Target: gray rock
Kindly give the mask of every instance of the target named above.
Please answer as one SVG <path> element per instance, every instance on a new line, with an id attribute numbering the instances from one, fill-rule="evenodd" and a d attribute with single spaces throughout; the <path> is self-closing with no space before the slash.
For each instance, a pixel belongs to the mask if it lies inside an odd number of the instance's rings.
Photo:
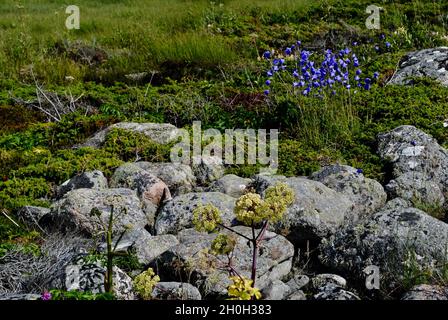
<path id="1" fill-rule="evenodd" d="M 161 144 L 167 144 L 176 140 L 180 131 L 174 126 L 170 124 L 150 123 L 137 123 L 121 122 L 112 125 L 98 132 L 94 135 L 88 139 L 82 144 L 78 145 L 78 147 L 89 147 L 98 148 L 102 146 L 106 140 L 108 132 L 113 129 L 120 129 L 132 132 L 137 133 L 143 134 L 148 137 L 155 142 Z"/>
<path id="2" fill-rule="evenodd" d="M 176 237 L 172 235 L 167 235 L 151 236 L 151 234 L 144 229 L 140 229 L 134 230 L 125 233 L 117 244 L 118 238 L 113 239 L 113 243 L 116 248 L 115 252 L 125 252 L 134 251 L 139 263 L 145 266 L 149 265 L 157 259 L 162 254 L 179 243 Z M 104 252 L 106 251 L 106 242 L 100 245 L 100 249 Z"/>
<path id="3" fill-rule="evenodd" d="M 264 300 L 283 300 L 290 292 L 290 287 L 281 281 L 279 280 L 274 280 L 263 289 L 261 293 Z"/>
<path id="4" fill-rule="evenodd" d="M 58 188 L 57 193 L 58 198 L 60 198 L 70 191 L 76 189 L 84 188 L 97 189 L 104 189 L 108 188 L 108 182 L 106 178 L 102 172 L 97 170 L 89 172 L 85 172 L 75 176 L 69 180 L 65 182 Z"/>
<path id="5" fill-rule="evenodd" d="M 178 244 L 179 242 L 175 236 L 167 234 L 168 235 L 161 235 L 150 237 L 144 240 L 142 239 L 134 244 L 136 251 L 136 255 L 140 264 L 148 265 L 155 261 L 156 259 L 164 253 Z"/>
<path id="6" fill-rule="evenodd" d="M 147 203 L 151 203 L 157 207 L 162 201 L 171 200 L 171 195 L 167 185 L 161 180 L 155 176 L 143 169 L 133 163 L 127 163 L 116 169 L 116 170 L 111 178 L 110 184 L 112 188 L 128 188 L 137 191 L 137 193 L 142 200 Z"/>
<path id="7" fill-rule="evenodd" d="M 279 175 L 263 175 L 259 174 L 254 176 L 253 182 L 251 183 L 250 187 L 254 188 L 257 193 L 263 196 L 264 195 L 264 191 L 269 187 L 274 185 L 277 183 L 282 182 L 286 182 L 287 177 Z"/>
<path id="8" fill-rule="evenodd" d="M 317 300 L 360 300 L 360 298 L 354 293 L 346 290 L 341 287 L 336 285 L 332 283 L 329 283 L 318 289 L 318 293 L 314 295 L 314 299 Z"/>
<path id="9" fill-rule="evenodd" d="M 246 189 L 250 184 L 252 180 L 247 178 L 242 178 L 232 174 L 229 174 L 224 176 L 218 180 L 214 182 L 210 188 L 211 191 L 215 191 L 223 193 L 233 197 L 238 198 L 243 195 Z"/>
<path id="10" fill-rule="evenodd" d="M 420 172 L 409 172 L 401 175 L 397 178 L 391 181 L 386 185 L 386 189 L 392 198 L 398 197 L 411 202 L 416 205 L 422 205 L 432 207 L 442 207 L 445 202 L 445 198 L 440 185 L 427 177 Z"/>
<path id="11" fill-rule="evenodd" d="M 387 196 L 382 185 L 378 182 L 369 178 L 365 178 L 363 174 L 356 169 L 352 167 L 344 165 L 332 165 L 326 167 L 319 171 L 312 174 L 311 179 L 322 183 L 331 189 L 339 192 L 344 195 L 355 204 L 354 211 L 361 217 L 372 214 L 382 207 L 386 202 Z M 358 220 L 358 216 L 352 214 L 351 216 L 354 220 Z"/>
<path id="12" fill-rule="evenodd" d="M 319 182 L 303 178 L 293 178 L 286 179 L 286 183 L 294 190 L 296 196 L 294 202 L 288 209 L 282 221 L 274 226 L 275 232 L 285 235 L 291 242 L 296 243 L 307 240 L 317 240 L 335 233 L 338 228 L 342 226 L 352 213 L 354 205 L 347 197 L 327 187 Z"/>
<path id="13" fill-rule="evenodd" d="M 69 230 L 79 231 L 88 235 L 92 235 L 104 229 L 102 226 L 107 226 L 109 217 L 111 212 L 111 206 L 114 205 L 114 233 L 120 233 L 124 230 L 143 229 L 147 224 L 151 222 L 149 215 L 144 213 L 142 209 L 142 205 L 134 190 L 118 188 L 114 189 L 95 190 L 93 189 L 77 189 L 69 192 L 63 198 L 52 205 L 51 213 L 44 216 L 41 220 L 41 225 L 58 229 L 62 231 Z M 100 218 L 102 222 L 97 218 L 91 215 L 91 210 L 96 207 L 101 213 Z M 124 208 L 126 213 L 123 213 Z"/>
<path id="14" fill-rule="evenodd" d="M 317 289 L 324 286 L 328 284 L 333 284 L 342 288 L 345 288 L 347 283 L 346 284 L 346 280 L 342 277 L 338 275 L 334 274 L 319 274 L 312 278 L 312 282 L 313 288 Z"/>
<path id="15" fill-rule="evenodd" d="M 400 126 L 389 132 L 378 135 L 378 151 L 381 158 L 390 162 L 393 169 L 392 173 L 394 180 L 405 174 L 410 174 L 405 178 L 401 178 L 410 186 L 405 189 L 409 192 L 411 186 L 410 181 L 418 179 L 425 181 L 431 181 L 440 185 L 440 190 L 445 193 L 448 191 L 448 152 L 444 149 L 429 135 L 412 126 Z M 416 184 L 415 193 L 419 193 L 418 187 L 423 183 Z"/>
<path id="16" fill-rule="evenodd" d="M 193 229 L 185 229 L 178 234 L 179 244 L 161 256 L 159 270 L 167 270 L 171 272 L 171 276 L 176 278 L 181 274 L 189 279 L 192 284 L 199 288 L 205 295 L 218 296 L 226 296 L 227 288 L 230 284 L 228 271 L 222 269 L 226 256 L 220 256 L 220 261 L 204 251 L 210 248 L 212 241 L 216 238 L 216 234 L 199 233 Z M 262 289 L 275 280 L 281 279 L 290 272 L 292 265 L 292 258 L 294 254 L 294 246 L 280 235 L 267 231 L 261 245 L 258 257 L 256 287 Z M 251 272 L 252 250 L 245 239 L 238 236 L 232 260 L 232 264 L 239 274 L 250 279 Z M 251 235 L 251 229 L 243 226 L 238 226 L 233 228 L 246 236 Z M 228 234 L 234 234 L 227 231 L 222 231 Z"/>
<path id="17" fill-rule="evenodd" d="M 302 301 L 307 300 L 307 298 L 305 294 L 302 290 L 298 290 L 289 295 L 286 300 L 298 300 Z"/>
<path id="18" fill-rule="evenodd" d="M 192 191 L 196 183 L 196 179 L 190 166 L 184 164 L 176 163 L 159 163 L 141 162 L 137 162 L 134 164 L 145 170 L 157 177 L 167 184 L 170 190 L 173 195 L 178 195 L 190 192 Z"/>
<path id="19" fill-rule="evenodd" d="M 31 206 L 23 206 L 16 214 L 16 215 L 20 222 L 31 228 L 38 226 L 41 218 L 50 213 L 50 209 L 41 207 Z"/>
<path id="20" fill-rule="evenodd" d="M 286 283 L 289 286 L 291 290 L 291 292 L 294 292 L 306 287 L 310 282 L 310 280 L 308 276 L 304 275 L 296 275 Z"/>
<path id="21" fill-rule="evenodd" d="M 400 198 L 394 198 L 386 203 L 380 211 L 392 210 L 395 209 L 412 207 L 412 205 L 410 201 Z"/>
<path id="22" fill-rule="evenodd" d="M 152 299 L 159 300 L 201 300 L 202 298 L 200 293 L 198 289 L 192 285 L 188 283 L 172 282 L 160 282 L 156 284 L 152 293 Z"/>
<path id="23" fill-rule="evenodd" d="M 183 228 L 189 228 L 193 227 L 192 223 L 193 213 L 194 209 L 199 205 L 212 204 L 220 210 L 223 223 L 230 224 L 233 218 L 233 212 L 236 199 L 224 194 L 217 192 L 205 192 L 203 193 L 191 193 L 180 195 L 165 203 L 162 208 L 156 219 L 155 228 L 156 234 L 166 234 L 168 233 L 175 234 Z"/>
<path id="24" fill-rule="evenodd" d="M 445 260 L 448 253 L 448 224 L 438 220 L 415 208 L 398 208 L 377 213 L 369 220 L 357 226 L 352 226 L 342 230 L 328 239 L 324 239 L 320 246 L 320 260 L 325 265 L 344 274 L 350 274 L 353 280 L 365 281 L 364 269 L 369 266 L 377 266 L 381 271 L 382 278 L 381 280 L 382 286 L 393 288 L 401 284 L 405 273 L 406 264 L 412 263 L 411 257 L 415 257 L 416 263 L 422 268 L 429 268 L 434 271 Z"/>
<path id="25" fill-rule="evenodd" d="M 207 185 L 212 182 L 217 180 L 223 176 L 225 171 L 223 162 L 220 157 L 212 156 L 204 156 L 198 157 L 196 156 L 192 158 L 192 168 L 195 175 L 198 183 L 202 185 Z"/>
<path id="26" fill-rule="evenodd" d="M 66 269 L 66 279 L 75 279 L 79 281 L 66 281 L 64 289 L 69 291 L 72 290 L 78 290 L 95 294 L 105 293 L 104 283 L 106 272 L 106 267 L 102 265 L 100 261 L 87 261 L 84 256 L 79 256 L 73 264 Z M 114 265 L 113 270 L 113 292 L 117 299 L 122 300 L 132 300 L 136 299 L 133 289 L 132 279 L 123 271 Z"/>
<path id="27" fill-rule="evenodd" d="M 448 287 L 442 287 L 442 286 L 422 284 L 414 287 L 409 291 L 405 293 L 401 300 L 448 300 Z"/>
<path id="28" fill-rule="evenodd" d="M 409 77 L 428 77 L 436 80 L 445 86 L 448 86 L 448 47 L 439 47 L 437 48 L 426 49 L 409 53 L 402 60 L 397 71 L 392 78 L 389 83 L 405 85 L 413 83 Z"/>

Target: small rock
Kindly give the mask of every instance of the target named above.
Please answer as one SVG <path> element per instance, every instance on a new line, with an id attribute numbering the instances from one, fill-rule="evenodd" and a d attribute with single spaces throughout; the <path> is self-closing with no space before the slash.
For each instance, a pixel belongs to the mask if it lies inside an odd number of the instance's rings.
<path id="1" fill-rule="evenodd" d="M 136 191 L 140 198 L 145 201 L 148 201 L 157 206 L 163 201 L 171 199 L 171 195 L 167 185 L 161 180 L 133 163 L 127 163 L 116 169 L 116 170 L 111 178 L 110 184 L 112 188 L 128 188 Z"/>
<path id="2" fill-rule="evenodd" d="M 229 174 L 224 176 L 218 180 L 214 182 L 209 191 L 215 191 L 223 193 L 235 198 L 238 198 L 243 195 L 247 187 L 251 182 L 253 180 L 246 178 L 242 178 L 232 174 Z"/>
<path id="3" fill-rule="evenodd" d="M 23 223 L 27 226 L 31 228 L 38 226 L 41 218 L 50 213 L 51 210 L 47 208 L 31 206 L 23 206 L 16 214 L 17 218 L 18 216 L 19 221 Z"/>
<path id="4" fill-rule="evenodd" d="M 170 190 L 173 195 L 178 195 L 190 192 L 192 191 L 196 183 L 196 179 L 190 166 L 178 163 L 161 163 L 139 162 L 134 163 L 141 168 L 154 175 L 166 183 Z"/>
<path id="5" fill-rule="evenodd" d="M 197 180 L 199 184 L 204 185 L 208 185 L 208 184 L 221 178 L 224 174 L 224 167 L 222 159 L 218 157 L 214 156 L 204 156 L 198 157 L 196 156 L 192 158 L 192 168 Z"/>
<path id="6" fill-rule="evenodd" d="M 304 275 L 296 275 L 286 283 L 290 288 L 292 292 L 299 290 L 306 287 L 309 284 L 310 280 L 308 276 Z"/>
<path id="7" fill-rule="evenodd" d="M 85 172 L 78 175 L 63 183 L 58 189 L 57 193 L 57 197 L 60 198 L 64 196 L 68 192 L 75 189 L 85 188 L 96 189 L 104 189 L 108 188 L 108 183 L 106 178 L 102 172 L 97 170 L 90 172 Z"/>
<path id="8" fill-rule="evenodd" d="M 386 203 L 380 211 L 392 210 L 395 209 L 412 207 L 412 205 L 410 202 L 410 201 L 400 198 L 394 198 Z"/>
<path id="9" fill-rule="evenodd" d="M 193 227 L 192 222 L 194 209 L 201 204 L 203 205 L 212 204 L 220 210 L 222 219 L 225 224 L 231 224 L 233 217 L 233 213 L 236 199 L 224 194 L 217 192 L 204 192 L 202 193 L 191 193 L 180 195 L 165 203 L 162 208 L 156 219 L 155 230 L 157 235 L 169 233 L 174 234 L 185 228 L 189 228 Z"/>
<path id="10" fill-rule="evenodd" d="M 352 292 L 345 290 L 341 287 L 331 283 L 329 283 L 324 286 L 319 288 L 318 293 L 314 295 L 314 299 L 317 300 L 360 300 L 360 299 L 357 295 Z"/>
<path id="11" fill-rule="evenodd" d="M 314 277 L 313 276 L 312 283 L 314 288 L 317 289 L 326 285 L 327 284 L 333 284 L 342 288 L 346 288 L 346 280 L 342 277 L 338 275 L 334 274 L 320 274 Z"/>
<path id="12" fill-rule="evenodd" d="M 202 298 L 200 293 L 198 289 L 192 285 L 188 283 L 172 282 L 160 282 L 156 284 L 152 293 L 152 299 L 159 300 L 201 300 Z"/>
<path id="13" fill-rule="evenodd" d="M 290 287 L 281 281 L 279 280 L 275 280 L 265 287 L 261 293 L 264 300 L 282 300 L 287 296 L 290 291 Z"/>
<path id="14" fill-rule="evenodd" d="M 307 298 L 305 294 L 302 290 L 299 290 L 294 292 L 287 297 L 287 300 L 297 300 L 302 301 L 307 300 Z"/>

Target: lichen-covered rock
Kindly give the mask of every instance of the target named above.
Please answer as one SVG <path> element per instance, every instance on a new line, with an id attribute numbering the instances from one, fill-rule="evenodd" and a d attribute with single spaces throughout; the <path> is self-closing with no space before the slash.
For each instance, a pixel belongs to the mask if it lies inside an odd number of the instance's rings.
<path id="1" fill-rule="evenodd" d="M 338 286 L 342 288 L 345 288 L 347 283 L 345 279 L 342 277 L 338 275 L 334 274 L 319 274 L 312 278 L 312 282 L 313 288 L 317 289 L 324 286 L 328 284 L 333 284 Z"/>
<path id="2" fill-rule="evenodd" d="M 410 290 L 404 294 L 401 300 L 448 300 L 448 287 L 442 287 L 442 286 L 422 284 L 414 287 Z"/>
<path id="3" fill-rule="evenodd" d="M 431 207 L 442 207 L 445 202 L 445 198 L 441 188 L 440 184 L 424 175 L 420 172 L 409 172 L 401 175 L 395 179 L 391 180 L 385 187 L 386 189 L 393 198 L 398 197 L 411 202 L 417 205 L 425 205 Z"/>
<path id="4" fill-rule="evenodd" d="M 315 300 L 360 300 L 360 299 L 355 293 L 348 291 L 341 287 L 337 285 L 332 283 L 328 283 L 318 289 L 318 293 L 315 294 L 314 297 Z"/>
<path id="5" fill-rule="evenodd" d="M 405 85 L 413 83 L 411 77 L 428 77 L 434 79 L 444 86 L 448 86 L 448 47 L 438 47 L 412 52 L 405 56 L 400 63 L 397 71 L 392 78 L 389 83 Z"/>
<path id="6" fill-rule="evenodd" d="M 31 206 L 25 206 L 21 208 L 20 209 L 16 214 L 20 222 L 31 228 L 35 228 L 39 226 L 40 219 L 44 217 L 46 215 L 50 213 L 50 209 L 41 207 Z"/>
<path id="7" fill-rule="evenodd" d="M 97 189 L 104 189 L 108 188 L 108 182 L 106 178 L 102 172 L 98 170 L 93 170 L 95 171 L 81 173 L 66 181 L 58 188 L 57 193 L 58 198 L 60 198 L 70 191 L 76 189 L 84 188 Z"/>
<path id="8" fill-rule="evenodd" d="M 300 275 L 296 275 L 287 282 L 286 284 L 290 287 L 291 291 L 292 292 L 303 289 L 304 288 L 310 283 L 310 279 L 308 276 L 298 274 Z"/>
<path id="9" fill-rule="evenodd" d="M 142 210 L 142 205 L 135 191 L 123 188 L 98 190 L 92 189 L 76 189 L 67 193 L 63 198 L 52 205 L 50 214 L 45 215 L 41 220 L 41 225 L 51 228 L 63 231 L 68 230 L 72 230 L 81 232 L 91 236 L 105 229 L 101 226 L 107 226 L 109 217 L 111 212 L 111 206 L 114 205 L 114 224 L 113 229 L 115 233 L 120 233 L 126 229 L 143 229 L 150 221 L 150 216 Z M 92 216 L 91 212 L 94 208 L 98 209 L 100 213 L 100 217 Z"/>
<path id="10" fill-rule="evenodd" d="M 214 182 L 210 188 L 211 191 L 215 191 L 223 193 L 233 197 L 238 198 L 243 195 L 246 189 L 250 184 L 252 180 L 248 178 L 244 178 L 231 174 L 229 174 L 224 176 L 218 180 Z"/>
<path id="11" fill-rule="evenodd" d="M 222 219 L 224 223 L 229 224 L 232 222 L 235 203 L 236 199 L 227 195 L 217 192 L 205 192 L 201 193 L 191 193 L 180 195 L 165 203 L 162 208 L 156 219 L 155 228 L 156 234 L 166 234 L 168 233 L 175 234 L 184 228 L 189 228 L 193 227 L 192 223 L 193 213 L 194 209 L 199 205 L 212 204 L 220 210 Z"/>
<path id="12" fill-rule="evenodd" d="M 392 209 L 405 208 L 412 207 L 412 203 L 410 201 L 397 197 L 399 198 L 395 198 L 387 202 L 379 211 L 394 210 Z"/>
<path id="13" fill-rule="evenodd" d="M 406 268 L 414 257 L 416 263 L 422 268 L 429 268 L 433 270 L 445 260 L 448 253 L 448 224 L 438 220 L 415 208 L 398 208 L 376 213 L 368 220 L 357 226 L 352 226 L 342 230 L 328 239 L 324 239 L 320 246 L 320 259 L 323 264 L 350 276 L 354 280 L 364 281 L 366 275 L 364 271 L 367 266 L 377 266 L 381 271 L 382 278 L 381 283 L 384 288 L 394 288 L 402 282 Z"/>
<path id="14" fill-rule="evenodd" d="M 100 261 L 90 261 L 86 260 L 85 256 L 78 256 L 72 265 L 67 266 L 66 271 L 66 278 L 64 290 L 78 290 L 95 294 L 104 293 L 105 291 L 104 283 L 105 283 L 106 268 Z M 123 271 L 114 265 L 113 270 L 113 292 L 115 297 L 120 300 L 134 300 L 135 296 L 133 289 L 132 279 Z"/>
<path id="15" fill-rule="evenodd" d="M 112 188 L 128 188 L 137 191 L 137 193 L 142 200 L 152 203 L 153 205 L 158 206 L 163 201 L 171 199 L 171 195 L 167 185 L 161 180 L 155 176 L 143 169 L 133 163 L 127 163 L 116 169 L 116 170 L 111 178 L 110 184 Z"/>
<path id="16" fill-rule="evenodd" d="M 225 171 L 223 162 L 220 157 L 212 156 L 196 156 L 192 158 L 192 168 L 195 175 L 198 183 L 202 185 L 207 185 L 212 182 L 217 180 L 223 176 Z"/>
<path id="17" fill-rule="evenodd" d="M 292 293 L 287 296 L 286 300 L 295 300 L 302 301 L 307 300 L 306 294 L 301 290 L 298 290 Z"/>
<path id="18" fill-rule="evenodd" d="M 262 291 L 262 296 L 264 300 L 282 300 L 287 297 L 287 296 L 290 292 L 290 287 L 283 282 L 279 280 L 274 280 L 265 287 Z"/>
<path id="19" fill-rule="evenodd" d="M 188 283 L 174 282 L 158 282 L 154 287 L 151 297 L 155 300 L 201 300 L 202 298 L 200 293 L 198 289 L 192 285 Z"/>
<path id="20" fill-rule="evenodd" d="M 353 214 L 349 217 L 356 221 L 359 218 L 374 213 L 386 203 L 387 196 L 381 184 L 374 180 L 367 178 L 358 170 L 352 167 L 344 165 L 330 165 L 317 172 L 312 174 L 311 179 L 322 183 L 331 189 L 339 192 L 344 195 L 355 204 L 354 210 L 358 215 Z"/>
<path id="21" fill-rule="evenodd" d="M 153 236 L 146 239 L 145 240 L 141 239 L 134 244 L 134 246 L 139 263 L 145 265 L 149 265 L 153 262 L 160 256 L 167 251 L 179 243 L 177 239 L 174 235 L 166 234 L 168 235 L 163 235 Z"/>
<path id="22" fill-rule="evenodd" d="M 156 123 L 139 123 L 121 122 L 112 125 L 98 132 L 77 147 L 89 147 L 98 148 L 102 146 L 106 140 L 108 133 L 113 129 L 119 129 L 124 130 L 135 133 L 143 134 L 155 142 L 161 144 L 167 144 L 176 140 L 179 134 L 179 130 L 175 126 L 170 124 Z"/>
<path id="23" fill-rule="evenodd" d="M 180 276 L 188 276 L 190 282 L 201 290 L 205 295 L 216 296 L 225 296 L 227 292 L 227 287 L 231 284 L 228 272 L 222 269 L 226 256 L 220 256 L 220 261 L 207 252 L 217 235 L 197 232 L 193 229 L 185 229 L 178 234 L 179 244 L 166 252 L 161 258 L 159 264 L 159 270 L 166 270 L 175 280 Z M 267 231 L 261 245 L 258 257 L 256 287 L 262 289 L 275 280 L 281 279 L 290 272 L 294 253 L 294 246 L 283 237 L 274 233 Z M 250 279 L 251 273 L 252 249 L 244 238 L 238 236 L 232 260 L 232 264 L 239 274 Z M 237 226 L 235 230 L 247 236 L 251 236 L 251 227 Z M 222 232 L 232 235 L 228 230 Z"/>
<path id="24" fill-rule="evenodd" d="M 448 152 L 443 148 L 429 135 L 412 126 L 407 125 L 398 127 L 391 131 L 383 134 L 378 135 L 378 151 L 380 156 L 385 160 L 390 162 L 392 166 L 392 175 L 395 180 L 399 179 L 398 182 L 392 182 L 389 188 L 394 192 L 403 195 L 416 194 L 422 199 L 430 200 L 431 194 L 428 194 L 428 190 L 433 186 L 438 185 L 440 190 L 445 194 L 448 190 Z M 441 199 L 440 192 L 436 198 L 436 202 Z M 428 205 L 434 205 L 436 204 L 425 203 Z"/>
<path id="25" fill-rule="evenodd" d="M 269 187 L 281 182 L 286 182 L 287 177 L 280 175 L 265 175 L 259 174 L 254 176 L 252 183 L 251 182 L 250 187 L 254 188 L 257 193 L 261 195 L 263 195 L 265 190 Z"/>
<path id="26" fill-rule="evenodd" d="M 165 182 L 173 195 L 178 195 L 190 192 L 192 191 L 196 183 L 196 179 L 190 166 L 184 164 L 178 163 L 157 163 L 145 162 L 136 162 L 135 165 L 136 165 Z"/>
<path id="27" fill-rule="evenodd" d="M 273 230 L 278 233 L 285 235 L 291 242 L 296 243 L 307 240 L 317 240 L 335 233 L 338 228 L 344 225 L 345 221 L 350 219 L 353 211 L 354 205 L 346 196 L 331 189 L 319 182 L 303 178 L 298 178 L 295 177 L 286 179 L 286 183 L 295 191 L 295 201 L 288 209 L 283 220 L 273 226 Z"/>
<path id="28" fill-rule="evenodd" d="M 116 252 L 134 252 L 139 263 L 144 266 L 148 266 L 162 254 L 179 243 L 177 239 L 174 235 L 166 235 L 152 236 L 149 232 L 144 229 L 140 229 L 127 232 L 119 239 L 116 237 L 113 241 Z M 106 243 L 102 243 L 100 248 L 104 253 L 106 250 Z"/>

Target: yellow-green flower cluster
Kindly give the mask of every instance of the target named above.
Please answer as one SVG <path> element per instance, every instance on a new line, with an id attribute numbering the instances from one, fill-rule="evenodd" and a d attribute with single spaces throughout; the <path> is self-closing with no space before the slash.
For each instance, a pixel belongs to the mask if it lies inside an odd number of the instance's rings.
<path id="1" fill-rule="evenodd" d="M 143 272 L 137 276 L 135 278 L 133 282 L 134 288 L 134 289 L 140 296 L 142 298 L 145 300 L 149 300 L 151 299 L 151 295 L 155 285 L 160 281 L 160 277 L 156 275 L 152 268 L 147 269 L 149 270 Z"/>
<path id="2" fill-rule="evenodd" d="M 234 249 L 236 244 L 236 242 L 235 238 L 225 234 L 219 234 L 213 241 L 211 245 L 211 250 L 213 254 L 222 255 L 227 255 L 231 253 Z"/>
<path id="3" fill-rule="evenodd" d="M 208 204 L 204 206 L 200 204 L 193 212 L 193 224 L 196 230 L 202 232 L 211 232 L 215 230 L 217 226 L 217 224 L 222 222 L 220 215 L 219 209 L 212 205 Z"/>
<path id="4" fill-rule="evenodd" d="M 257 224 L 263 221 L 277 222 L 282 218 L 288 207 L 294 200 L 294 191 L 284 183 L 280 183 L 267 189 L 265 195 L 265 199 L 261 199 L 260 195 L 253 193 L 249 193 L 242 196 L 237 200 L 235 208 L 235 213 L 237 220 L 247 225 Z"/>
<path id="5" fill-rule="evenodd" d="M 281 202 L 285 205 L 287 206 L 291 205 L 294 201 L 295 197 L 294 192 L 286 183 L 279 183 L 274 186 L 271 186 L 266 189 L 265 194 L 265 200 L 268 201 L 277 202 Z"/>
<path id="6" fill-rule="evenodd" d="M 229 279 L 234 283 L 228 287 L 228 294 L 231 300 L 252 300 L 252 298 L 258 299 L 262 298 L 259 289 L 252 287 L 253 280 L 242 278 L 238 276 L 233 276 Z"/>
<path id="7" fill-rule="evenodd" d="M 247 193 L 239 198 L 236 203 L 234 211 L 237 220 L 247 225 L 255 224 L 259 223 L 265 219 L 265 215 L 259 209 L 263 202 L 259 194 L 251 193 Z"/>

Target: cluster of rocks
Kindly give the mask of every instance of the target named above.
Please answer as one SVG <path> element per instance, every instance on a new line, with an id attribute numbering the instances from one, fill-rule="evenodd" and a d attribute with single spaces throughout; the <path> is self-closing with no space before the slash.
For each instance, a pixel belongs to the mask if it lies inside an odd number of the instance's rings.
<path id="1" fill-rule="evenodd" d="M 379 155 L 391 164 L 393 178 L 384 188 L 379 182 L 365 177 L 360 169 L 338 164 L 325 167 L 308 177 L 293 177 L 257 175 L 250 179 L 224 174 L 224 165 L 216 159 L 204 157 L 197 165 L 139 162 L 123 164 L 108 180 L 100 171 L 85 172 L 72 178 L 58 188 L 57 197 L 51 208 L 24 207 L 17 213 L 22 222 L 52 232 L 76 232 L 88 238 L 96 237 L 103 229 L 114 207 L 114 233 L 126 232 L 117 245 L 117 250 L 134 252 L 141 266 L 154 268 L 163 280 L 155 287 L 153 297 L 160 299 L 197 299 L 225 296 L 229 284 L 228 273 L 218 268 L 211 268 L 203 249 L 209 248 L 216 235 L 196 232 L 192 227 L 193 210 L 200 204 L 212 204 L 219 208 L 224 222 L 242 234 L 249 234 L 250 228 L 238 225 L 233 219 L 234 202 L 249 188 L 263 195 L 265 189 L 278 182 L 285 182 L 294 190 L 296 197 L 283 220 L 269 228 L 259 253 L 257 283 L 265 299 L 315 300 L 358 300 L 359 296 L 353 288 L 366 280 L 365 267 L 377 266 L 381 273 L 381 284 L 385 290 L 398 286 L 402 280 L 404 264 L 412 251 L 422 266 L 436 268 L 448 257 L 448 225 L 415 207 L 421 205 L 442 207 L 446 205 L 448 154 L 433 138 L 411 126 L 402 126 L 378 136 Z M 100 147 L 112 127 L 141 132 L 160 143 L 167 143 L 173 140 L 177 129 L 170 125 L 120 123 L 101 131 L 85 143 L 90 146 Z M 103 265 L 84 259 L 87 253 L 79 253 L 71 264 L 76 266 L 79 273 L 79 289 L 94 292 L 102 292 L 105 271 Z M 297 273 L 293 267 L 296 249 L 306 242 L 318 243 L 319 262 L 332 273 L 310 274 Z M 251 248 L 243 238 L 238 238 L 233 259 L 234 266 L 243 275 L 250 276 Z M 115 266 L 114 273 L 116 297 L 123 299 L 135 299 L 131 277 Z M 402 299 L 447 297 L 445 288 L 426 285 L 413 288 Z M 71 285 L 63 281 L 54 281 L 54 286 L 66 289 Z M 90 214 L 95 207 L 100 215 Z M 103 242 L 99 248 L 105 251 Z"/>

